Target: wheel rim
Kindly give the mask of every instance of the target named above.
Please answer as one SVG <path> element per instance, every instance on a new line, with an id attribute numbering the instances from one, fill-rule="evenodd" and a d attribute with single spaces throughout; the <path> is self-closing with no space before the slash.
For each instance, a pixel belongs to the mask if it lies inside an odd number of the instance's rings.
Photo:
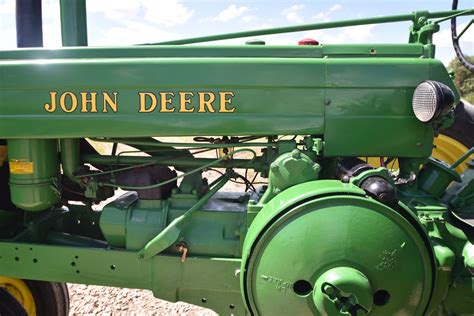
<path id="1" fill-rule="evenodd" d="M 446 162 L 450 165 L 454 163 L 457 160 L 465 153 L 469 150 L 469 149 L 459 142 L 452 138 L 448 136 L 440 134 L 439 136 L 434 139 L 435 148 L 432 153 L 433 157 L 441 160 Z M 455 169 L 461 174 L 466 168 L 466 164 L 461 164 Z"/>
<path id="2" fill-rule="evenodd" d="M 0 276 L 0 286 L 6 289 L 24 308 L 29 316 L 36 316 L 36 308 L 33 296 L 30 290 L 24 281 L 18 279 Z"/>
<path id="3" fill-rule="evenodd" d="M 432 157 L 436 158 L 445 162 L 451 165 L 456 161 L 464 154 L 468 151 L 468 148 L 461 143 L 454 139 L 448 136 L 440 134 L 438 137 L 434 138 L 434 148 L 432 152 Z M 368 163 L 376 167 L 380 167 L 380 158 L 376 157 L 368 157 Z M 392 163 L 390 163 L 386 166 L 390 169 L 396 170 L 399 168 L 397 159 Z M 463 162 L 456 169 L 457 173 L 461 173 L 465 171 L 467 167 Z M 470 157 L 474 159 L 474 155 Z M 467 158 L 466 161 L 470 161 Z"/>

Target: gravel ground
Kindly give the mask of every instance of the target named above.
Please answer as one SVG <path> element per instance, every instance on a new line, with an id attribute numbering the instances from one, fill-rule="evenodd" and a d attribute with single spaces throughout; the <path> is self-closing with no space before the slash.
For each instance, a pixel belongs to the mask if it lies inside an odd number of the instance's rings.
<path id="1" fill-rule="evenodd" d="M 175 315 L 198 316 L 216 316 L 217 314 L 210 310 L 182 302 L 172 303 L 162 300 L 154 298 L 151 291 L 146 290 L 128 289 L 109 287 L 74 284 L 68 284 L 68 288 L 70 296 L 70 316 L 75 315 Z"/>

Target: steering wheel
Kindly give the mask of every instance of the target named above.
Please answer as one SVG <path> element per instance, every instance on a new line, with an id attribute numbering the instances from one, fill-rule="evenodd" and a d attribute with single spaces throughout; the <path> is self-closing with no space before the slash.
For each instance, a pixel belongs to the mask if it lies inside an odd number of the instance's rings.
<path id="1" fill-rule="evenodd" d="M 457 56 L 460 61 L 470 72 L 474 72 L 474 65 L 469 62 L 465 57 L 460 47 L 460 45 L 459 41 L 461 37 L 465 32 L 473 23 L 474 20 L 471 20 L 464 30 L 461 32 L 459 36 L 458 37 L 457 30 L 457 26 L 456 17 L 451 18 L 451 35 L 454 49 Z M 458 0 L 453 0 L 452 5 L 452 10 L 457 10 L 458 4 Z"/>

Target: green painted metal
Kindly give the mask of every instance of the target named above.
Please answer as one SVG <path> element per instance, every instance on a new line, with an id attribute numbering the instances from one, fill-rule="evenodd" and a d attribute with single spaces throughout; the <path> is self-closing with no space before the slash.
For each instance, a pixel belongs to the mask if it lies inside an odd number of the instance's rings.
<path id="1" fill-rule="evenodd" d="M 296 184 L 303 183 L 308 181 L 315 180 L 318 178 L 321 167 L 309 157 L 298 149 L 294 149 L 291 153 L 286 153 L 281 155 L 270 164 L 269 181 L 269 185 L 265 193 L 258 203 L 265 204 L 275 196 L 282 192 L 284 190 Z"/>
<path id="2" fill-rule="evenodd" d="M 267 204 L 257 216 L 250 228 L 244 244 L 241 281 L 244 298 L 250 311 L 256 314 L 266 313 L 273 314 L 293 313 L 300 314 L 318 313 L 310 292 L 298 294 L 297 283 L 304 280 L 312 285 L 322 275 L 331 268 L 348 267 L 361 271 L 368 279 L 373 289 L 386 291 L 391 294 L 388 302 L 374 306 L 370 311 L 375 314 L 395 314 L 402 311 L 415 315 L 421 315 L 428 306 L 434 284 L 432 268 L 433 264 L 430 253 L 415 227 L 397 212 L 381 204 L 363 197 L 357 187 L 334 181 L 322 180 L 300 184 L 285 191 Z M 274 259 L 279 258 L 279 264 L 275 265 Z M 383 235 L 384 243 L 377 241 Z"/>
<path id="3" fill-rule="evenodd" d="M 248 168 L 252 167 L 260 171 L 262 164 L 260 157 L 254 160 L 246 159 L 237 159 L 218 161 L 212 158 L 177 158 L 172 156 L 162 157 L 123 156 L 94 155 L 81 155 L 81 161 L 85 163 L 98 164 L 134 165 L 140 164 L 151 163 L 158 165 L 167 165 L 172 164 L 178 167 L 200 167 L 207 164 L 212 164 L 212 166 L 222 168 L 228 167 L 235 168 Z"/>
<path id="4" fill-rule="evenodd" d="M 134 58 L 159 57 L 163 58 L 196 57 L 252 57 L 257 58 L 261 57 L 288 58 L 313 58 L 354 56 L 365 57 L 418 57 L 423 56 L 427 57 L 424 45 L 416 43 L 412 44 L 390 44 L 378 43 L 376 44 L 357 44 L 351 45 L 337 44 L 313 46 L 289 46 L 273 45 L 259 46 L 235 45 L 223 46 L 219 45 L 211 46 L 142 46 L 120 47 L 95 47 L 81 48 L 43 49 L 33 48 L 29 49 L 0 51 L 0 59 L 30 59 L 34 58 L 45 59 L 103 58 Z"/>
<path id="5" fill-rule="evenodd" d="M 230 178 L 230 174 L 226 174 L 217 179 L 215 185 L 188 210 L 182 215 L 176 218 L 171 222 L 158 234 L 152 239 L 139 251 L 139 255 L 145 259 L 148 259 L 160 253 L 175 243 L 182 233 L 183 226 L 187 224 L 187 220 L 198 210 L 202 208 L 206 202 L 222 188 Z"/>
<path id="6" fill-rule="evenodd" d="M 282 315 L 299 314 L 331 315 L 416 315 L 471 314 L 473 303 L 473 228 L 468 219 L 474 215 L 474 160 L 460 177 L 453 170 L 460 161 L 450 167 L 430 160 L 434 135 L 453 121 L 450 113 L 434 124 L 420 123 L 412 112 L 413 90 L 424 80 L 436 80 L 449 86 L 460 100 L 445 66 L 436 59 L 432 37 L 439 29 L 439 23 L 453 16 L 472 14 L 474 10 L 435 12 L 422 11 L 404 15 L 323 23 L 211 36 L 141 46 L 109 48 L 72 47 L 55 50 L 33 49 L 0 51 L 0 140 L 7 139 L 10 174 L 0 176 L 0 201 L 14 202 L 18 208 L 0 206 L 0 274 L 18 278 L 150 289 L 160 299 L 180 300 L 211 308 L 223 315 Z M 374 44 L 295 46 L 247 45 L 223 46 L 180 46 L 172 45 L 297 31 L 411 20 L 408 44 Z M 85 1 L 60 0 L 63 46 L 87 46 Z M 348 183 L 341 182 L 338 169 L 345 157 L 398 157 L 400 171 L 395 173 L 385 166 L 347 175 Z M 370 177 L 382 177 L 395 191 L 398 204 L 382 205 L 358 186 Z M 159 166 L 173 168 L 180 173 L 142 185 L 119 184 L 117 175 L 140 176 L 132 171 Z M 167 198 L 147 200 L 138 198 L 142 189 L 158 189 L 180 179 L 179 185 Z M 84 138 L 112 145 L 106 156 L 95 151 Z M 94 204 L 111 197 L 118 188 L 133 192 L 115 198 L 100 210 Z M 210 185 L 204 177 L 209 169 L 224 174 Z M 249 170 L 268 180 L 259 188 L 247 174 Z M 230 181 L 240 181 L 242 192 L 225 192 Z M 204 158 L 192 152 L 216 151 L 216 158 Z M 167 142 L 155 138 L 167 136 L 184 138 Z M 241 176 L 232 169 L 245 169 Z M 189 137 L 202 137 L 192 143 Z"/>
<path id="7" fill-rule="evenodd" d="M 32 60 L 0 61 L 0 67 L 9 80 L 1 83 L 0 95 L 8 107 L 3 108 L 2 117 L 5 123 L 0 128 L 0 136 L 7 138 L 58 138 L 106 136 L 110 137 L 220 135 L 324 134 L 326 143 L 325 154 L 330 156 L 373 155 L 420 157 L 428 154 L 431 150 L 432 127 L 419 122 L 414 118 L 411 108 L 411 94 L 418 83 L 429 78 L 453 86 L 444 66 L 436 60 L 415 58 L 317 58 L 311 59 L 289 58 L 262 58 L 254 60 L 236 57 L 215 59 L 173 58 L 77 59 L 63 59 L 52 62 Z M 139 113 L 139 92 L 176 91 L 176 86 L 181 91 L 197 92 L 204 90 L 216 93 L 230 90 L 236 95 L 233 99 L 234 113 L 147 113 Z M 77 111 L 65 113 L 58 107 L 54 113 L 45 112 L 44 104 L 50 103 L 50 86 L 58 91 L 57 99 L 66 91 L 74 93 L 77 99 Z M 85 91 L 99 91 L 96 97 L 98 113 L 80 113 L 82 103 L 90 111 L 90 94 L 81 99 L 81 93 Z M 117 113 L 104 104 L 104 98 L 100 91 L 110 96 L 117 91 Z M 14 130 L 19 125 L 35 125 L 34 132 L 28 129 Z M 364 133 L 369 122 L 379 133 Z M 399 128 L 407 131 L 406 137 L 398 137 Z M 135 129 L 122 129 L 125 124 L 136 124 Z M 197 108 L 197 98 L 192 98 L 191 107 Z M 73 106 L 68 96 L 67 110 Z M 189 71 L 203 76 L 188 76 Z M 352 142 L 353 146 L 343 146 L 346 141 Z M 134 81 L 134 88 L 124 83 Z M 384 142 L 387 137 L 397 142 Z M 208 72 L 216 73 L 212 76 L 205 76 Z M 250 72 L 260 75 L 249 77 Z M 166 82 L 161 81 L 166 73 Z M 385 73 L 392 73 L 389 79 Z"/>
<path id="8" fill-rule="evenodd" d="M 113 247 L 131 250 L 140 250 L 151 240 L 159 234 L 163 229 L 177 218 L 181 216 L 197 203 L 198 197 L 191 198 L 181 194 L 175 194 L 169 199 L 164 201 L 146 200 L 139 200 L 134 192 L 128 192 L 103 208 L 100 218 L 100 227 L 107 242 Z M 241 195 L 233 195 L 217 193 L 202 208 L 187 219 L 186 229 L 181 231 L 179 242 L 183 242 L 187 245 L 189 256 L 216 256 L 234 258 L 240 258 L 241 247 L 241 240 L 245 234 L 242 223 L 245 223 L 245 205 L 248 198 Z M 171 247 L 167 251 L 173 253 L 178 253 L 178 247 Z"/>
<path id="9" fill-rule="evenodd" d="M 373 304 L 373 294 L 374 292 L 368 279 L 364 274 L 354 268 L 346 267 L 335 267 L 323 273 L 317 280 L 313 289 L 313 300 L 317 310 L 321 314 L 339 314 L 352 315 L 365 315 L 368 311 L 372 309 Z"/>
<path id="10" fill-rule="evenodd" d="M 445 193 L 448 186 L 453 182 L 461 182 L 461 177 L 455 170 L 450 168 L 450 166 L 443 162 L 439 161 L 434 158 L 430 158 L 430 160 L 424 166 L 423 170 L 420 172 L 419 177 L 418 185 L 420 189 L 425 191 L 430 194 L 438 197 L 442 197 Z"/>
<path id="11" fill-rule="evenodd" d="M 240 260 L 214 257 L 188 257 L 185 262 L 181 262 L 181 256 L 156 256 L 148 260 L 139 259 L 138 252 L 118 250 L 89 248 L 0 242 L 0 274 L 18 278 L 75 283 L 81 283 L 121 287 L 151 289 L 156 296 L 169 301 L 184 301 L 210 308 L 223 315 L 229 315 L 233 314 L 244 315 L 245 311 L 240 294 L 238 272 L 240 265 Z"/>
<path id="12" fill-rule="evenodd" d="M 59 168 L 58 159 L 58 145 L 56 140 L 42 140 L 21 139 L 17 140 L 8 140 L 9 151 L 10 179 L 11 201 L 19 208 L 30 211 L 41 211 L 50 208 L 59 202 L 60 192 L 58 185 Z"/>
<path id="13" fill-rule="evenodd" d="M 105 239 L 110 246 L 118 248 L 124 248 L 133 250 L 137 250 L 141 248 L 161 230 L 166 226 L 166 215 L 161 214 L 168 211 L 169 205 L 168 201 L 139 201 L 135 192 L 128 192 L 118 198 L 104 207 L 102 210 L 100 218 L 100 227 Z"/>
<path id="14" fill-rule="evenodd" d="M 86 4 L 86 0 L 60 0 L 61 25 L 61 29 L 62 41 L 63 46 L 87 46 L 88 43 L 87 38 L 87 23 Z"/>
<path id="15" fill-rule="evenodd" d="M 78 170 L 80 166 L 80 156 L 79 139 L 60 139 L 60 155 L 61 163 L 63 170 L 63 174 L 70 180 L 77 183 L 78 179 L 75 176 L 75 174 Z"/>

